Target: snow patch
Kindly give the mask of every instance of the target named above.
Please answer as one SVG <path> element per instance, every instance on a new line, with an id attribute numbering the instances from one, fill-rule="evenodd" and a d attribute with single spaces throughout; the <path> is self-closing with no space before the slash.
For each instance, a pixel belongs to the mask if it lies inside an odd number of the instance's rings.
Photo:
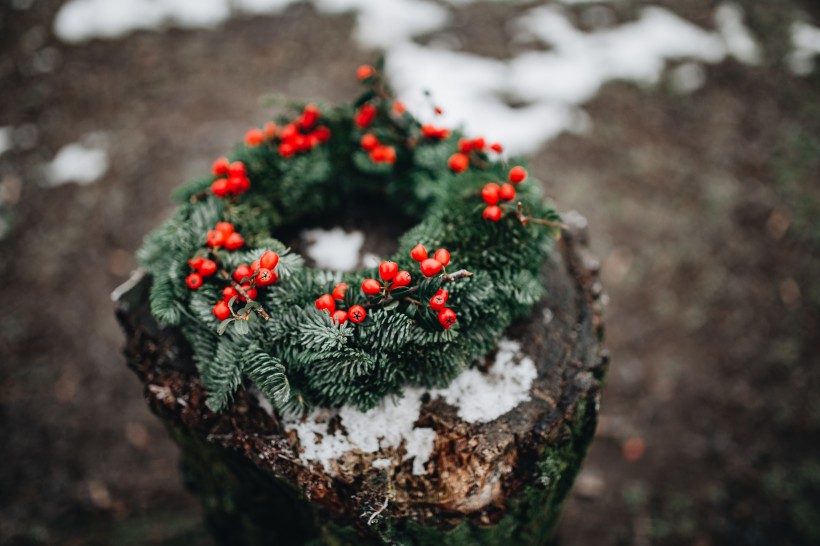
<path id="1" fill-rule="evenodd" d="M 686 62 L 670 70 L 669 77 L 671 85 L 679 92 L 685 94 L 693 92 L 700 88 L 704 85 L 706 76 L 704 69 L 700 64 L 693 62 Z"/>
<path id="2" fill-rule="evenodd" d="M 90 147 L 79 143 L 73 143 L 63 147 L 57 154 L 50 164 L 46 168 L 46 178 L 48 185 L 53 187 L 72 182 L 80 184 L 88 184 L 97 180 L 105 174 L 109 167 L 109 160 L 107 152 L 103 149 Z"/>
<path id="3" fill-rule="evenodd" d="M 743 11 L 738 5 L 731 3 L 724 3 L 717 7 L 715 14 L 715 21 L 719 31 L 725 43 L 728 53 L 739 61 L 751 65 L 758 65 L 761 60 L 761 52 L 759 46 L 743 22 Z"/>
<path id="4" fill-rule="evenodd" d="M 315 261 L 317 267 L 339 271 L 352 271 L 359 264 L 359 254 L 364 241 L 364 234 L 359 231 L 347 232 L 338 226 L 328 230 L 318 228 L 306 230 L 302 233 L 302 238 L 310 243 L 306 250 L 307 255 Z"/>
<path id="5" fill-rule="evenodd" d="M 0 155 L 13 148 L 13 144 L 12 140 L 13 128 L 10 126 L 6 126 L 4 127 L 0 127 Z"/>
<path id="6" fill-rule="evenodd" d="M 351 451 L 378 453 L 387 448 L 397 448 L 404 444 L 407 459 L 413 458 L 413 474 L 420 475 L 424 473 L 424 466 L 432 452 L 436 432 L 426 428 L 416 428 L 415 423 L 420 416 L 421 400 L 428 390 L 414 387 L 406 389 L 402 399 L 386 398 L 376 407 L 366 412 L 346 406 L 338 410 L 314 409 L 302 422 L 297 416 L 285 416 L 283 420 L 286 427 L 297 432 L 303 451 L 300 456 L 304 462 L 319 462 L 328 470 L 329 463 Z M 532 358 L 520 354 L 521 347 L 518 341 L 502 339 L 494 363 L 486 374 L 474 369 L 466 370 L 446 388 L 428 391 L 432 397 L 440 397 L 458 409 L 459 416 L 467 422 L 482 423 L 492 421 L 530 399 L 530 388 L 538 373 Z M 344 430 L 328 433 L 329 421 L 338 416 Z M 380 457 L 371 464 L 377 468 L 389 467 L 391 459 Z"/>
<path id="7" fill-rule="evenodd" d="M 813 62 L 815 56 L 820 55 L 820 28 L 808 24 L 803 22 L 796 22 L 791 25 L 791 38 L 793 50 L 789 55 L 787 61 L 792 72 L 798 75 L 809 75 L 814 69 Z"/>

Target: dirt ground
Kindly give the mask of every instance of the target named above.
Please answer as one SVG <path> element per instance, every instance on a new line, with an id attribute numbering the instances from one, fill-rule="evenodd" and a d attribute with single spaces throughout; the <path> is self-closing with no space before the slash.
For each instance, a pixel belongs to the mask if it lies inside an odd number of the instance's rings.
<path id="1" fill-rule="evenodd" d="M 532 166 L 562 210 L 578 210 L 588 218 L 609 296 L 607 345 L 613 356 L 598 434 L 564 512 L 558 541 L 564 545 L 791 545 L 820 543 L 820 207 L 820 69 L 805 78 L 792 75 L 781 61 L 788 50 L 787 27 L 799 9 L 819 22 L 820 11 L 812 0 L 767 3 L 741 1 L 766 57 L 759 67 L 729 61 L 706 67 L 706 84 L 692 94 L 679 94 L 666 82 L 651 90 L 626 83 L 609 84 L 586 108 L 594 124 L 588 134 L 558 137 L 532 158 Z M 141 33 L 117 41 L 68 46 L 51 37 L 51 20 L 60 1 L 44 0 L 20 11 L 21 1 L 0 3 L 0 126 L 18 126 L 16 148 L 0 156 L 0 219 L 11 226 L 0 241 L 0 544 L 211 544 L 200 523 L 197 503 L 183 490 L 176 468 L 176 450 L 146 406 L 120 352 L 124 340 L 114 320 L 110 291 L 127 278 L 142 237 L 170 213 L 169 190 L 200 171 L 266 114 L 257 98 L 269 92 L 341 102 L 355 96 L 354 67 L 376 55 L 351 43 L 351 16 L 323 16 L 300 4 L 278 17 L 234 20 L 220 30 Z M 46 188 L 41 167 L 65 144 L 94 131 L 105 133 L 112 165 L 101 182 Z M 516 7 L 478 5 L 463 8 L 458 30 L 465 49 L 504 57 L 494 21 Z M 714 4 L 705 0 L 662 2 L 697 24 L 710 26 Z M 623 447 L 643 444 L 647 449 L 637 461 L 625 456 Z M 49 47 L 57 68 L 43 72 L 41 51 Z M 631 2 L 620 2 L 618 15 L 629 18 Z"/>

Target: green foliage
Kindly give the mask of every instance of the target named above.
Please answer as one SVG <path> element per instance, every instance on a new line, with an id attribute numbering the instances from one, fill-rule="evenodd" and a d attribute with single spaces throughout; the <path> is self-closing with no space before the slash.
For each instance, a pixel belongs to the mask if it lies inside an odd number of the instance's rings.
<path id="1" fill-rule="evenodd" d="M 404 385 L 444 386 L 475 360 L 493 348 L 510 322 L 526 313 L 543 294 L 539 276 L 554 237 L 552 228 L 519 222 L 511 211 L 495 224 L 482 221 L 481 187 L 489 181 L 503 181 L 510 166 L 482 154 L 466 172 L 454 175 L 447 167 L 447 158 L 457 150 L 458 134 L 440 141 L 423 139 L 417 122 L 408 115 L 392 118 L 385 100 L 373 97 L 380 112 L 370 129 L 383 144 L 396 147 L 397 163 L 375 165 L 358 145 L 364 132 L 353 125 L 354 107 L 323 108 L 319 123 L 331 128 L 331 141 L 289 158 L 280 156 L 275 145 L 237 146 L 229 159 L 244 162 L 252 188 L 236 199 L 220 199 L 207 192 L 214 177 L 198 178 L 175 192 L 180 205 L 174 216 L 147 238 L 138 258 L 153 277 L 150 308 L 160 322 L 180 327 L 191 344 L 198 370 L 209 391 L 209 404 L 215 411 L 224 408 L 245 378 L 251 381 L 281 410 L 301 408 L 304 403 L 328 406 L 351 404 L 367 410 L 387 394 L 400 394 Z M 409 291 L 396 292 L 398 302 L 387 307 L 370 309 L 364 323 L 336 325 L 313 302 L 343 280 L 351 286 L 341 307 L 368 303 L 359 287 L 364 277 L 379 277 L 374 269 L 345 274 L 306 268 L 303 260 L 275 238 L 287 230 L 310 222 L 313 218 L 341 213 L 367 196 L 419 222 L 401 237 L 397 254 L 389 258 L 411 273 L 419 288 L 413 296 L 421 305 L 408 301 Z M 207 254 L 205 235 L 219 221 L 230 221 L 245 238 L 246 245 L 233 253 L 220 248 L 214 255 L 227 271 L 259 258 L 266 249 L 279 253 L 278 283 L 259 290 L 258 302 L 271 318 L 260 321 L 250 306 L 231 305 L 237 315 L 220 324 L 211 311 L 227 282 L 218 275 L 206 279 L 199 291 L 186 289 L 190 257 Z M 459 316 L 456 325 L 445 332 L 427 303 L 441 284 L 441 278 L 425 279 L 408 253 L 419 242 L 432 251 L 443 246 L 452 252 L 450 271 L 468 269 L 474 276 L 447 284 L 448 304 Z M 555 219 L 557 214 L 543 202 L 537 181 L 530 179 L 515 188 L 527 216 Z"/>

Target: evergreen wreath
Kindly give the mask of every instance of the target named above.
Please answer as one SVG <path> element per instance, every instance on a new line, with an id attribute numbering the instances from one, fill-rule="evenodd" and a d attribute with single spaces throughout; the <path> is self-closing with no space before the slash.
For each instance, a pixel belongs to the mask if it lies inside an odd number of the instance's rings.
<path id="1" fill-rule="evenodd" d="M 138 260 L 152 276 L 151 313 L 162 323 L 179 327 L 190 343 L 198 370 L 209 393 L 208 406 L 219 412 L 247 378 L 281 411 L 299 411 L 307 405 L 335 406 L 348 403 L 366 411 L 388 394 L 400 394 L 404 385 L 443 387 L 480 356 L 492 350 L 512 321 L 525 315 L 544 294 L 539 276 L 560 225 L 557 213 L 543 201 L 538 182 L 524 184 L 528 174 L 522 165 L 509 166 L 498 143 L 489 145 L 483 138 L 465 139 L 456 131 L 419 123 L 389 92 L 376 69 L 363 65 L 356 73 L 367 89 L 354 104 L 333 107 L 300 104 L 295 119 L 282 118 L 246 132 L 245 143 L 214 163 L 211 174 L 191 181 L 175 193 L 181 205 L 167 222 L 147 237 Z M 337 213 L 364 195 L 372 196 L 419 222 L 399 239 L 398 252 L 375 269 L 343 274 L 304 266 L 304 260 L 273 236 L 316 215 Z"/>

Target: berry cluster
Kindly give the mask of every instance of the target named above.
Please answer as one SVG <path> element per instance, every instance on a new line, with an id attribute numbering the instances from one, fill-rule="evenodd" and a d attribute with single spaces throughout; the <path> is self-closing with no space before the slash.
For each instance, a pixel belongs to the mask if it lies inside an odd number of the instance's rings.
<path id="1" fill-rule="evenodd" d="M 392 146 L 383 145 L 373 133 L 367 133 L 361 137 L 360 143 L 361 148 L 369 153 L 370 160 L 376 163 L 394 164 L 396 160 L 396 149 Z"/>
<path id="2" fill-rule="evenodd" d="M 321 311 L 327 311 L 331 316 L 332 321 L 340 325 L 349 320 L 353 323 L 360 323 L 364 321 L 367 315 L 366 310 L 360 305 L 352 305 L 346 311 L 337 307 L 344 304 L 345 295 L 349 287 L 346 283 L 339 283 L 334 288 L 331 294 L 325 294 L 319 297 L 315 302 L 315 307 Z"/>
<path id="3" fill-rule="evenodd" d="M 211 230 L 207 233 L 206 240 L 206 245 L 214 249 L 223 247 L 227 250 L 236 250 L 242 247 L 245 243 L 244 239 L 241 234 L 237 232 L 232 224 L 228 222 L 218 222 L 213 230 Z"/>
<path id="4" fill-rule="evenodd" d="M 247 176 L 245 164 L 239 161 L 231 162 L 225 157 L 221 157 L 214 162 L 212 166 L 212 174 L 217 177 L 211 185 L 211 192 L 216 196 L 222 198 L 233 196 L 238 196 L 247 191 L 250 187 L 250 181 Z"/>
<path id="5" fill-rule="evenodd" d="M 280 156 L 285 158 L 290 157 L 298 153 L 306 153 L 321 144 L 330 140 L 331 134 L 330 129 L 326 126 L 317 124 L 321 114 L 319 108 L 314 104 L 307 104 L 301 114 L 291 121 L 280 128 L 272 122 L 266 123 L 263 129 L 253 128 L 248 131 L 245 136 L 245 144 L 250 147 L 256 147 L 266 143 L 276 146 Z"/>
<path id="6" fill-rule="evenodd" d="M 361 285 L 361 289 L 363 293 L 369 296 L 385 296 L 394 289 L 408 286 L 412 281 L 412 276 L 408 271 L 402 270 L 400 271 L 397 263 L 390 261 L 382 261 L 379 266 L 379 275 L 382 281 L 370 278 L 364 279 Z"/>
<path id="7" fill-rule="evenodd" d="M 502 218 L 503 214 L 502 207 L 498 206 L 500 201 L 509 202 L 515 199 L 516 191 L 514 186 L 524 181 L 527 177 L 527 172 L 522 166 L 515 166 L 509 171 L 508 176 L 509 183 L 505 183 L 500 186 L 495 183 L 489 183 L 484 186 L 481 191 L 481 196 L 487 207 L 483 210 L 482 217 L 486 220 L 493 222 L 497 222 Z"/>
<path id="8" fill-rule="evenodd" d="M 445 128 L 437 127 L 431 124 L 421 125 L 421 131 L 423 136 L 428 139 L 433 140 L 443 140 L 449 138 L 451 133 L 449 129 Z"/>
<path id="9" fill-rule="evenodd" d="M 433 277 L 444 269 L 450 262 L 450 252 L 442 248 L 437 250 L 431 259 L 424 245 L 418 244 L 411 251 L 411 256 L 415 261 L 419 262 L 422 273 L 427 277 Z M 439 289 L 429 302 L 430 307 L 437 313 L 437 317 L 439 322 L 445 330 L 450 328 L 457 321 L 457 315 L 452 309 L 445 307 L 450 292 L 443 289 Z"/>
<path id="10" fill-rule="evenodd" d="M 503 146 L 498 143 L 494 143 L 488 146 L 485 138 L 481 137 L 471 139 L 460 139 L 458 145 L 458 152 L 451 155 L 448 161 L 448 166 L 450 170 L 456 173 L 460 173 L 466 170 L 469 166 L 472 158 L 483 162 L 486 157 L 487 149 L 498 154 L 503 153 Z"/>
<path id="11" fill-rule="evenodd" d="M 213 276 L 217 271 L 218 268 L 216 262 L 210 259 L 204 258 L 201 256 L 196 256 L 188 260 L 188 264 L 193 271 L 186 278 L 186 284 L 189 289 L 194 290 L 198 290 L 202 285 L 205 278 Z"/>

